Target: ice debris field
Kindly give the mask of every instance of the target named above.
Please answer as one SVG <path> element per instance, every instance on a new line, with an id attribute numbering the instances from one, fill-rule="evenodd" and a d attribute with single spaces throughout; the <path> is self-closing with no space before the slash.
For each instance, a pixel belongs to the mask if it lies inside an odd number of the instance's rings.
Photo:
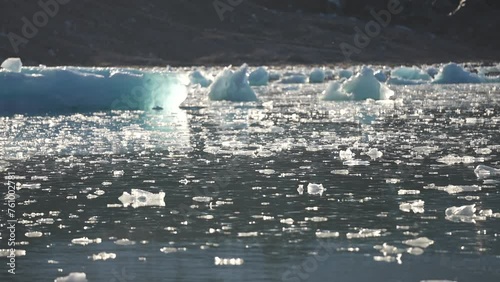
<path id="1" fill-rule="evenodd" d="M 374 277 L 400 278 L 405 281 L 497 281 L 500 258 L 500 65 L 483 66 L 448 64 L 425 66 L 352 66 L 347 68 L 319 66 L 262 66 L 159 68 L 144 69 L 23 66 L 19 59 L 6 59 L 0 71 L 0 171 L 4 180 L 15 183 L 15 195 L 1 194 L 4 198 L 14 197 L 19 205 L 16 254 L 21 266 L 18 275 L 39 281 L 136 281 L 140 279 L 156 281 L 158 277 L 175 277 L 177 281 L 202 281 L 207 275 L 225 281 L 302 281 L 329 281 L 333 275 L 341 281 L 369 281 Z M 0 257 L 8 257 L 12 251 L 1 246 Z M 321 259 L 313 272 L 308 265 Z"/>

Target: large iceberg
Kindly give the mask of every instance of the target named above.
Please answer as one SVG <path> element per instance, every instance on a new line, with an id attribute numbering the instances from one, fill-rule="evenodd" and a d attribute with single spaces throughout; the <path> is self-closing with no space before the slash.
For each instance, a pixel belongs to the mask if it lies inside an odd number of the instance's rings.
<path id="1" fill-rule="evenodd" d="M 20 73 L 0 71 L 0 115 L 21 114 L 37 114 L 71 112 L 85 112 L 107 110 L 137 110 L 170 109 L 178 108 L 187 96 L 186 84 L 180 75 L 162 70 L 150 70 L 146 71 L 135 69 L 109 68 L 57 67 L 45 67 L 23 67 Z"/>
<path id="2" fill-rule="evenodd" d="M 417 67 L 399 67 L 391 72 L 391 77 L 388 81 L 387 84 L 404 85 L 411 85 L 427 83 L 432 79 L 430 75 L 426 72 L 422 70 Z"/>
<path id="3" fill-rule="evenodd" d="M 264 86 L 268 84 L 270 77 L 269 72 L 263 67 L 259 67 L 249 74 L 249 84 L 252 86 Z"/>
<path id="4" fill-rule="evenodd" d="M 450 63 L 445 65 L 440 69 L 438 74 L 435 77 L 432 83 L 437 84 L 449 84 L 470 83 L 480 83 L 484 82 L 484 79 L 478 75 L 470 72 L 455 63 Z"/>
<path id="5" fill-rule="evenodd" d="M 372 69 L 365 67 L 355 76 L 340 84 L 339 82 L 331 82 L 323 93 L 322 99 L 325 100 L 335 101 L 356 100 L 367 100 L 365 99 L 383 100 L 387 99 L 395 93 L 385 85 L 379 82 L 375 77 Z"/>
<path id="6" fill-rule="evenodd" d="M 256 101 L 257 97 L 255 93 L 251 88 L 249 84 L 247 74 L 248 70 L 248 66 L 244 63 L 238 70 L 233 72 L 229 67 L 224 68 L 224 70 L 217 75 L 214 82 L 211 85 L 209 89 L 209 98 L 216 101 L 225 100 L 239 102 L 252 101 Z"/>

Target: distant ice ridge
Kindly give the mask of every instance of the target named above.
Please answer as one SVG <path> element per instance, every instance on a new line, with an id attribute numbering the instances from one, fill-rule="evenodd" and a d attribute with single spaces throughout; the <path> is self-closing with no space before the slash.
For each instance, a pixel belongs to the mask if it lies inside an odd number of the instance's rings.
<path id="1" fill-rule="evenodd" d="M 124 207 L 132 206 L 134 208 L 150 206 L 158 206 L 162 207 L 165 206 L 164 198 L 166 193 L 160 192 L 157 194 L 138 189 L 132 189 L 130 195 L 128 192 L 124 192 L 118 199 L 122 203 Z"/>
<path id="2" fill-rule="evenodd" d="M 385 100 L 392 96 L 395 93 L 385 85 L 379 82 L 375 77 L 372 69 L 364 67 L 361 72 L 341 84 L 338 82 L 331 82 L 323 93 L 322 99 L 332 101 L 361 100 L 371 99 L 378 100 Z"/>
<path id="3" fill-rule="evenodd" d="M 225 100 L 239 102 L 252 101 L 256 101 L 257 97 L 254 91 L 250 87 L 247 75 L 248 70 L 248 66 L 244 63 L 237 71 L 233 71 L 228 67 L 227 67 L 217 75 L 214 82 L 210 85 L 209 92 L 209 98 L 216 101 Z"/>
<path id="4" fill-rule="evenodd" d="M 113 68 L 54 67 L 22 67 L 21 72 L 0 71 L 0 115 L 23 114 L 39 114 L 69 112 L 83 112 L 113 110 L 129 110 L 176 109 L 187 98 L 187 89 L 181 76 L 164 70 L 148 70 Z"/>
<path id="5" fill-rule="evenodd" d="M 417 67 L 400 67 L 395 69 L 391 73 L 391 78 L 388 80 L 387 84 L 403 85 L 422 84 L 427 83 L 431 80 L 431 76 L 426 72 L 422 70 Z"/>

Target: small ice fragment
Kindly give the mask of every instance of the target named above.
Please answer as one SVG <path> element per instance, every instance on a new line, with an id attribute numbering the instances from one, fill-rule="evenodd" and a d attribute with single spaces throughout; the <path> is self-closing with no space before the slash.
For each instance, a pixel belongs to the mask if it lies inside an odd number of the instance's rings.
<path id="1" fill-rule="evenodd" d="M 100 252 L 100 253 L 92 255 L 92 260 L 97 261 L 97 260 L 101 260 L 105 261 L 109 259 L 115 259 L 117 254 L 113 253 Z"/>
<path id="2" fill-rule="evenodd" d="M 424 252 L 425 251 L 421 248 L 417 247 L 411 247 L 407 249 L 407 252 L 412 255 L 418 256 L 423 254 Z"/>
<path id="3" fill-rule="evenodd" d="M 305 192 L 304 191 L 303 185 L 299 185 L 297 189 L 297 190 L 299 194 L 300 195 L 301 195 Z"/>
<path id="4" fill-rule="evenodd" d="M 419 237 L 421 238 L 407 240 L 403 241 L 403 243 L 412 247 L 418 247 L 424 249 L 428 247 L 433 244 L 434 244 L 434 241 L 426 237 Z"/>
<path id="5" fill-rule="evenodd" d="M 398 190 L 398 195 L 416 195 L 420 194 L 420 191 L 418 190 L 409 190 L 402 189 Z"/>
<path id="6" fill-rule="evenodd" d="M 383 156 L 383 153 L 379 151 L 379 150 L 375 148 L 371 148 L 366 154 L 368 156 L 373 160 L 380 158 Z"/>
<path id="7" fill-rule="evenodd" d="M 22 69 L 22 62 L 20 58 L 8 58 L 1 64 L 1 68 L 2 68 L 10 72 L 20 73 Z"/>
<path id="8" fill-rule="evenodd" d="M 192 198 L 193 200 L 194 201 L 199 202 L 203 202 L 207 203 L 213 200 L 212 197 L 204 196 L 196 196 Z"/>
<path id="9" fill-rule="evenodd" d="M 241 265 L 244 263 L 244 260 L 240 258 L 225 258 L 215 257 L 214 260 L 214 264 L 217 266 L 230 265 L 234 266 Z"/>
<path id="10" fill-rule="evenodd" d="M 36 183 L 30 184 L 25 183 L 17 187 L 17 190 L 26 189 L 34 190 L 35 189 L 39 189 L 41 188 L 41 184 L 40 183 Z"/>
<path id="11" fill-rule="evenodd" d="M 124 171 L 122 170 L 116 170 L 114 171 L 113 172 L 113 177 L 122 177 L 124 175 Z"/>
<path id="12" fill-rule="evenodd" d="M 347 233 L 346 235 L 347 239 L 367 238 L 374 237 L 378 237 L 383 236 L 382 232 L 385 230 L 381 229 L 368 229 L 362 228 L 364 229 L 360 229 L 360 231 L 356 233 Z"/>
<path id="13" fill-rule="evenodd" d="M 160 251 L 166 254 L 170 253 L 174 253 L 178 251 L 177 248 L 169 247 L 164 247 L 160 249 Z"/>
<path id="14" fill-rule="evenodd" d="M 120 239 L 113 242 L 117 245 L 125 246 L 134 245 L 137 243 L 134 241 L 132 241 L 126 238 L 124 239 Z"/>
<path id="15" fill-rule="evenodd" d="M 383 252 L 384 256 L 395 254 L 399 254 L 403 252 L 403 250 L 401 250 L 394 246 L 387 244 L 388 243 L 383 243 L 383 245 L 376 245 L 375 244 L 374 249 L 379 250 L 382 254 Z"/>
<path id="16" fill-rule="evenodd" d="M 54 280 L 54 282 L 88 282 L 87 277 L 86 279 L 86 274 L 82 272 L 72 272 L 67 276 L 63 277 L 59 277 Z"/>
<path id="17" fill-rule="evenodd" d="M 162 207 L 165 206 L 164 198 L 166 193 L 160 192 L 157 194 L 138 189 L 132 189 L 130 194 L 125 192 L 117 199 L 122 203 L 124 207 L 132 206 L 134 208 L 150 206 L 158 206 Z"/>
<path id="18" fill-rule="evenodd" d="M 313 195 L 322 195 L 325 190 L 325 189 L 322 184 L 319 184 L 309 183 L 307 187 L 307 193 Z"/>
<path id="19" fill-rule="evenodd" d="M 449 165 L 460 164 L 460 163 L 467 164 L 484 161 L 484 158 L 477 158 L 470 156 L 447 155 L 447 156 L 442 157 L 437 159 L 436 161 L 439 162 Z"/>
<path id="20" fill-rule="evenodd" d="M 94 243 L 99 244 L 102 242 L 101 238 L 91 239 L 90 239 L 86 237 L 81 237 L 83 238 L 78 238 L 72 239 L 71 243 L 74 244 L 85 246 L 89 244 L 90 244 Z"/>
<path id="21" fill-rule="evenodd" d="M 474 172 L 478 178 L 482 179 L 494 176 L 500 176 L 500 169 L 498 169 L 484 165 L 479 165 L 475 168 Z"/>
<path id="22" fill-rule="evenodd" d="M 33 232 L 26 232 L 25 235 L 26 237 L 31 238 L 38 238 L 43 236 L 43 233 L 41 232 L 35 231 Z"/>
<path id="23" fill-rule="evenodd" d="M 256 237 L 258 236 L 258 232 L 239 232 L 237 236 L 240 237 Z"/>
<path id="24" fill-rule="evenodd" d="M 474 216 L 476 210 L 475 205 L 475 204 L 471 205 L 466 205 L 458 207 L 454 206 L 446 209 L 445 211 L 445 215 L 448 217 L 457 216 Z"/>
<path id="25" fill-rule="evenodd" d="M 327 231 L 318 231 L 315 233 L 317 238 L 336 238 L 340 236 L 340 234 L 339 232 Z"/>
<path id="26" fill-rule="evenodd" d="M 346 151 L 340 150 L 339 155 L 340 159 L 343 160 L 352 160 L 355 155 L 350 149 L 349 147 L 348 149 L 344 150 Z"/>
<path id="27" fill-rule="evenodd" d="M 11 249 L 0 249 L 0 257 L 19 257 L 24 256 L 26 255 L 26 251 L 24 250 L 15 249 L 9 248 Z"/>
<path id="28" fill-rule="evenodd" d="M 350 166 L 369 166 L 370 164 L 370 162 L 369 161 L 357 160 L 348 160 L 343 162 L 343 165 Z"/>
<path id="29" fill-rule="evenodd" d="M 399 207 L 401 211 L 408 212 L 412 211 L 414 213 L 424 213 L 424 205 L 426 203 L 422 200 L 416 200 L 414 201 L 401 203 Z"/>

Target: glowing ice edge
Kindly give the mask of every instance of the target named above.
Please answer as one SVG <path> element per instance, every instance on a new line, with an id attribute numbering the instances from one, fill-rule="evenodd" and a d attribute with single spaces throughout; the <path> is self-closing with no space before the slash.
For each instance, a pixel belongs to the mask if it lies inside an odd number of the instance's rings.
<path id="1" fill-rule="evenodd" d="M 163 70 L 145 70 L 118 68 L 51 67 L 50 67 L 22 67 L 21 72 L 13 72 L 5 68 L 0 70 L 0 114 L 32 114 L 70 112 L 84 112 L 114 110 L 144 110 L 161 109 L 168 110 L 178 108 L 187 97 L 187 88 L 182 76 Z"/>

